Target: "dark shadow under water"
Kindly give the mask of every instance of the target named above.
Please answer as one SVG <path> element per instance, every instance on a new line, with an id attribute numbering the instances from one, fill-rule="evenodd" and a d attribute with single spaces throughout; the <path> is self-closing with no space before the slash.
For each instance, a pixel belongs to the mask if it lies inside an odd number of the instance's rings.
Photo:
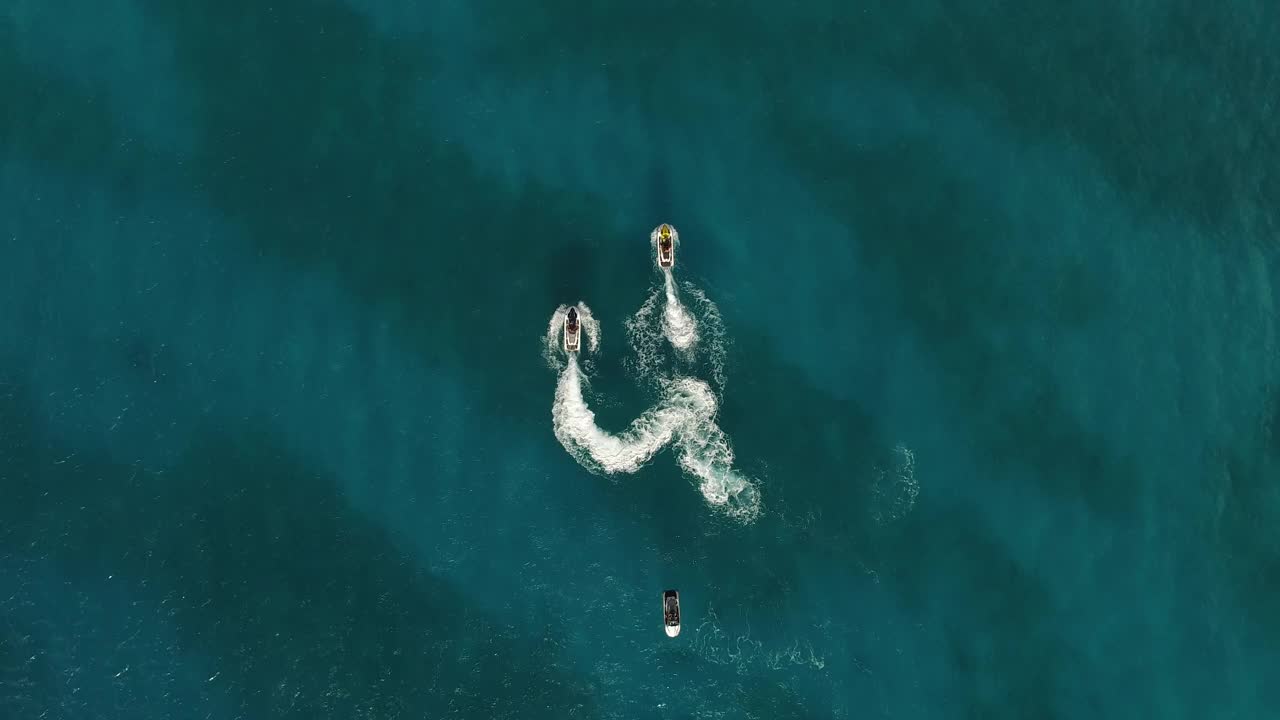
<path id="1" fill-rule="evenodd" d="M 206 428 L 177 465 L 160 470 L 128 465 L 79 449 L 33 425 L 34 412 L 21 386 L 10 385 L 0 400 L 0 460 L 4 467 L 5 502 L 0 505 L 0 554 L 12 562 L 36 562 L 77 583 L 94 583 L 109 575 L 131 595 L 136 619 L 160 612 L 176 630 L 178 644 L 167 661 L 173 673 L 189 662 L 218 670 L 220 681 L 202 690 L 206 700 L 258 717 L 303 718 L 411 715 L 430 718 L 451 712 L 470 717 L 519 716 L 528 707 L 572 708 L 590 718 L 597 711 L 583 681 L 564 672 L 549 637 L 519 636 L 472 605 L 465 595 L 423 569 L 408 546 L 353 508 L 332 480 L 300 460 L 251 423 L 235 428 Z M 17 675 L 15 658 L 0 663 L 6 691 L 0 705 L 19 716 L 100 717 L 99 698 L 78 696 L 76 683 L 61 680 L 86 658 L 74 656 Z M 4 629 L 5 650 L 46 657 L 43 648 L 29 644 L 32 629 L 10 623 Z M 146 713 L 148 697 L 129 683 L 151 681 L 125 676 L 118 711 Z M 0 578 L 0 593 L 19 603 L 28 585 L 21 573 Z"/>

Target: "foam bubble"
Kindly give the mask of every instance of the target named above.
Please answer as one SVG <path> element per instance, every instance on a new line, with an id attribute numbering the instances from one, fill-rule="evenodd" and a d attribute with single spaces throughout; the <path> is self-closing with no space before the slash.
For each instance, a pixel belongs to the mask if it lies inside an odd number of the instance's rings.
<path id="1" fill-rule="evenodd" d="M 708 609 L 704 619 L 694 630 L 690 645 L 694 652 L 706 661 L 714 664 L 731 666 L 744 675 L 755 666 L 761 666 L 774 671 L 797 667 L 821 671 L 826 667 L 826 659 L 817 653 L 810 641 L 794 638 L 789 646 L 779 647 L 767 647 L 763 641 L 752 638 L 749 623 L 745 634 L 731 634 L 723 628 L 714 610 Z"/>
<path id="2" fill-rule="evenodd" d="M 688 350 L 698 341 L 698 332 L 697 323 L 687 310 L 680 302 L 673 277 L 670 269 L 663 269 L 666 300 L 663 315 L 663 331 L 665 336 L 674 348 L 678 350 Z"/>
<path id="3" fill-rule="evenodd" d="M 600 327 L 591 310 L 584 302 L 579 301 L 577 305 L 582 329 L 587 339 L 587 350 L 593 354 L 599 351 L 600 333 Z"/>
<path id="4" fill-rule="evenodd" d="M 661 348 L 663 339 L 657 307 L 661 296 L 659 289 L 654 289 L 638 311 L 624 323 L 633 355 L 624 360 L 624 365 L 635 380 L 648 383 L 658 383 L 668 374 L 663 367 L 667 359 Z"/>
<path id="5" fill-rule="evenodd" d="M 551 370 L 561 371 L 565 366 L 565 362 L 562 338 L 564 318 L 567 311 L 567 305 L 560 305 L 553 313 L 549 321 L 542 350 L 543 359 Z"/>
<path id="6" fill-rule="evenodd" d="M 555 435 L 562 445 L 583 467 L 600 474 L 634 473 L 667 445 L 673 445 L 680 467 L 695 479 L 705 500 L 739 521 L 750 522 L 758 516 L 760 508 L 759 493 L 753 482 L 732 470 L 733 454 L 727 438 L 715 421 L 718 408 L 715 396 L 708 384 L 695 378 L 677 378 L 664 382 L 662 395 L 657 404 L 645 412 L 619 434 L 611 434 L 598 426 L 583 394 L 583 380 L 576 358 L 570 357 L 558 381 L 552 413 Z"/>
<path id="7" fill-rule="evenodd" d="M 664 281 L 626 323 L 627 333 L 635 356 L 623 362 L 636 380 L 649 383 L 658 391 L 657 403 L 633 421 L 622 433 L 612 434 L 599 427 L 585 397 L 587 361 L 562 350 L 562 328 L 567 306 L 560 306 L 552 315 L 543 352 L 548 366 L 560 373 L 552 411 L 554 434 L 573 458 L 590 471 L 606 475 L 635 472 L 666 446 L 672 445 L 680 468 L 695 480 L 705 500 L 732 517 L 749 523 L 760 514 L 760 494 L 754 482 L 733 470 L 733 452 L 727 437 L 717 424 L 718 397 L 706 381 L 666 371 L 667 354 L 662 351 L 663 339 L 675 350 L 675 361 L 686 366 L 697 360 L 699 345 L 708 347 L 706 354 L 716 386 L 724 390 L 724 327 L 717 307 L 703 292 L 688 282 L 681 288 L 693 301 L 693 312 L 681 303 L 679 290 L 670 269 L 662 269 Z M 590 353 L 599 351 L 599 325 L 586 305 L 580 302 L 577 306 Z M 700 326 L 706 329 L 707 342 L 701 342 Z M 651 237 L 656 249 L 656 231 Z"/>
<path id="8" fill-rule="evenodd" d="M 891 461 L 885 466 L 877 466 L 873 490 L 875 500 L 873 510 L 873 516 L 877 523 L 882 525 L 894 522 L 905 516 L 913 507 L 919 492 L 919 485 L 915 475 L 915 460 L 913 452 L 900 442 L 894 447 Z"/>
<path id="9" fill-rule="evenodd" d="M 715 384 L 723 392 L 725 384 L 725 359 L 727 352 L 727 343 L 724 324 L 717 305 L 699 288 L 687 281 L 680 284 L 683 293 L 692 299 L 692 310 L 695 315 L 700 335 L 704 340 L 699 344 L 699 351 L 704 353 L 706 360 L 710 366 Z"/>
<path id="10" fill-rule="evenodd" d="M 671 273 L 664 273 L 668 282 L 661 287 L 655 287 L 640 308 L 625 324 L 632 355 L 623 362 L 627 369 L 637 382 L 656 384 L 669 377 L 677 367 L 683 372 L 689 372 L 700 362 L 705 362 L 715 387 L 722 393 L 726 383 L 725 362 L 727 344 L 723 322 L 716 304 L 700 289 L 688 282 L 680 283 L 680 294 L 670 287 Z M 663 352 L 664 341 L 674 349 L 674 354 Z M 681 293 L 689 298 L 691 303 L 684 305 L 680 299 Z"/>

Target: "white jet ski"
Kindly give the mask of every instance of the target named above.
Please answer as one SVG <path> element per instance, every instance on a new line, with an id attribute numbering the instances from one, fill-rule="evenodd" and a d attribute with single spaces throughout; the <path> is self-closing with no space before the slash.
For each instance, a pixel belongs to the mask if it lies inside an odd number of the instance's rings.
<path id="1" fill-rule="evenodd" d="M 571 353 L 576 353 L 580 350 L 581 324 L 576 307 L 570 307 L 565 316 L 563 337 L 565 351 Z"/>
<path id="2" fill-rule="evenodd" d="M 676 590 L 672 589 L 664 591 L 663 596 L 664 629 L 667 636 L 674 638 L 680 633 L 680 615 L 679 596 Z"/>
<path id="3" fill-rule="evenodd" d="M 663 223 L 651 233 L 651 239 L 654 243 L 657 251 L 657 260 L 660 267 L 666 269 L 672 268 L 674 264 L 674 247 L 678 239 L 678 234 L 673 226 Z"/>

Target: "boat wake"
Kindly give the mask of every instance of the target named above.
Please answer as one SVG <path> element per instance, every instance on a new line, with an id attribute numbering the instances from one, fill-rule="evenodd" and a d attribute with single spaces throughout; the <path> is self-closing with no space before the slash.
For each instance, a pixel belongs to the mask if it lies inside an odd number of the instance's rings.
<path id="1" fill-rule="evenodd" d="M 563 447 L 585 468 L 599 474 L 635 473 L 667 445 L 673 445 L 678 463 L 684 471 L 695 478 L 704 500 L 736 519 L 749 523 L 758 516 L 760 507 L 759 493 L 754 483 L 733 469 L 733 452 L 726 436 L 716 423 L 717 400 L 709 385 L 700 379 L 683 377 L 666 381 L 659 402 L 637 418 L 621 433 L 613 434 L 599 428 L 584 396 L 582 375 L 575 357 L 569 357 L 558 382 L 552 411 L 554 432 Z"/>
<path id="2" fill-rule="evenodd" d="M 873 486 L 874 501 L 872 511 L 873 519 L 880 525 L 890 524 L 906 516 L 914 506 L 919 490 L 919 483 L 915 476 L 915 455 L 906 445 L 899 443 L 894 447 L 891 462 L 876 465 Z"/>
<path id="3" fill-rule="evenodd" d="M 693 348 L 698 355 L 688 359 L 693 360 L 700 358 L 708 364 L 711 376 L 716 387 L 722 392 L 725 385 L 725 359 L 727 351 L 727 343 L 723 321 L 717 305 L 699 288 L 689 282 L 685 282 L 681 284 L 681 292 L 691 300 L 690 305 L 697 324 L 699 335 L 706 341 L 697 343 Z"/>
<path id="4" fill-rule="evenodd" d="M 666 300 L 662 322 L 662 332 L 676 350 L 688 351 L 698 341 L 698 328 L 696 322 L 685 307 L 680 303 L 672 273 L 670 269 L 663 269 L 664 287 Z"/>
<path id="5" fill-rule="evenodd" d="M 625 324 L 635 357 L 624 362 L 633 378 L 657 390 L 657 402 L 616 435 L 599 427 L 587 401 L 589 362 L 563 351 L 561 334 L 567 306 L 557 308 L 548 325 L 544 353 L 548 366 L 560 373 L 552 411 L 555 436 L 572 457 L 591 472 L 606 475 L 635 472 L 670 444 L 682 470 L 694 479 L 705 501 L 742 522 L 752 522 L 760 513 L 760 497 L 755 482 L 733 470 L 734 457 L 728 438 L 716 422 L 719 405 L 717 392 L 705 381 L 688 374 L 705 360 L 716 387 L 724 392 L 724 329 L 717 306 L 691 283 L 678 287 L 669 268 L 661 269 L 665 280 Z M 577 305 L 587 340 L 587 349 L 594 354 L 599 348 L 599 325 L 584 303 Z M 682 293 L 692 299 L 689 307 L 680 302 Z M 663 340 L 674 350 L 674 357 L 665 350 Z"/>
<path id="6" fill-rule="evenodd" d="M 764 641 L 752 638 L 749 622 L 745 634 L 736 635 L 726 631 L 721 625 L 714 610 L 708 610 L 706 617 L 694 630 L 691 648 L 703 659 L 714 664 L 731 666 L 744 675 L 756 665 L 773 670 L 783 670 L 789 668 L 802 668 L 822 671 L 826 666 L 826 658 L 818 654 L 810 642 L 796 637 L 789 646 L 774 648 L 767 647 Z"/>
<path id="7" fill-rule="evenodd" d="M 664 282 L 661 287 L 654 287 L 645 302 L 625 324 L 633 356 L 623 361 L 629 373 L 639 382 L 659 385 L 679 371 L 684 374 L 706 370 L 718 394 L 722 394 L 725 386 L 726 343 L 724 325 L 718 308 L 701 289 L 688 282 L 676 284 L 670 270 L 663 269 Z M 690 299 L 687 305 L 681 301 L 682 296 Z M 668 345 L 674 350 L 668 353 L 663 346 Z"/>

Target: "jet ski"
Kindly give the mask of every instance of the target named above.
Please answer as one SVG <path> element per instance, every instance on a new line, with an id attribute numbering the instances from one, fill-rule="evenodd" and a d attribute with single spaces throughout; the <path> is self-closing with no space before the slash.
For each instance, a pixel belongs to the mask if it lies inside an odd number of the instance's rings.
<path id="1" fill-rule="evenodd" d="M 673 227 L 668 224 L 664 223 L 653 231 L 651 236 L 655 243 L 657 250 L 657 259 L 659 266 L 665 269 L 673 267 L 674 263 L 674 245 L 678 238 L 678 234 Z"/>
<path id="2" fill-rule="evenodd" d="M 580 321 L 576 307 L 570 307 L 565 316 L 563 338 L 564 336 L 564 347 L 566 352 L 575 353 L 579 351 L 580 347 L 581 328 Z"/>
<path id="3" fill-rule="evenodd" d="M 664 591 L 663 596 L 664 629 L 667 636 L 674 638 L 680 633 L 680 615 L 679 596 L 677 590 L 671 589 Z"/>

